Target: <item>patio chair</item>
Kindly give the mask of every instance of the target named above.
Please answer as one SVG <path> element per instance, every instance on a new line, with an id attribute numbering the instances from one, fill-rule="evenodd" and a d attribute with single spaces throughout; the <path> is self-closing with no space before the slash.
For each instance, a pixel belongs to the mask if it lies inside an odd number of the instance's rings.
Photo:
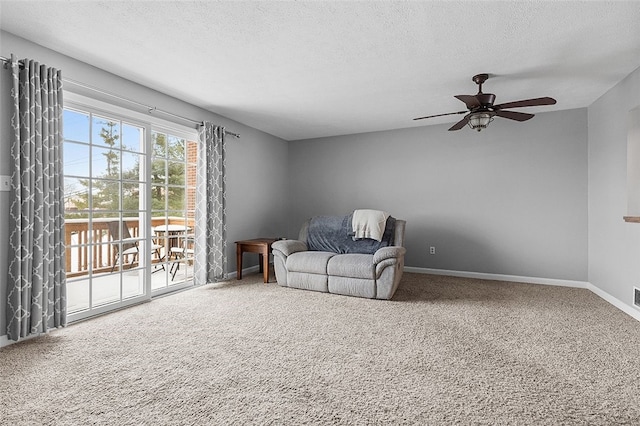
<path id="1" fill-rule="evenodd" d="M 121 264 L 126 256 L 132 256 L 131 262 L 129 263 L 129 267 L 131 267 L 138 257 L 139 251 L 139 239 L 132 238 L 128 227 L 126 221 L 112 221 L 108 223 L 108 228 L 113 242 L 114 252 L 114 259 L 113 259 L 111 272 L 113 272 L 119 261 Z M 160 261 L 161 257 L 160 250 L 163 246 L 152 242 L 151 247 L 152 254 L 156 256 Z M 122 237 L 120 234 L 120 224 L 122 224 Z M 161 265 L 161 269 L 164 269 L 164 265 Z M 120 246 L 120 241 L 122 242 Z"/>
<path id="2" fill-rule="evenodd" d="M 179 268 L 181 263 L 185 263 L 190 260 L 193 260 L 194 256 L 194 235 L 186 235 L 178 237 L 182 240 L 180 245 L 171 248 L 169 256 L 169 260 L 173 258 L 173 262 L 170 267 L 169 272 L 171 275 L 171 280 L 174 280 Z"/>

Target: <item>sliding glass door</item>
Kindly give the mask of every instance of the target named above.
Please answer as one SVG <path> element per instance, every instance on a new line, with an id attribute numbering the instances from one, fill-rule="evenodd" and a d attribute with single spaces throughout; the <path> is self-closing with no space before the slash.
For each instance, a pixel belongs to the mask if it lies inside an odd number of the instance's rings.
<path id="1" fill-rule="evenodd" d="M 64 113 L 64 170 L 67 271 L 67 308 L 72 321 L 150 299 L 152 295 L 191 285 L 193 250 L 190 237 L 193 232 L 196 146 L 193 133 L 159 129 L 152 124 L 128 116 L 82 106 L 68 106 Z"/>

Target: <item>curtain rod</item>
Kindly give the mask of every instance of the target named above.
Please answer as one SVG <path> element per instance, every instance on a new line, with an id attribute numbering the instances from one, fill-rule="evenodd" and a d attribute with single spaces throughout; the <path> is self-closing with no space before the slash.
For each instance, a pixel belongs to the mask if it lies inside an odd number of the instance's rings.
<path id="1" fill-rule="evenodd" d="M 129 99 L 120 96 L 103 90 L 68 78 L 63 78 L 63 82 L 69 83 L 83 88 L 127 102 L 147 109 L 148 113 L 151 114 L 155 112 L 174 117 L 183 120 L 191 122 L 198 125 L 204 125 L 204 122 L 195 120 L 182 116 L 151 106 Z M 239 134 L 225 130 L 225 134 L 236 138 L 240 138 Z M 4 62 L 5 66 L 10 63 L 10 59 L 0 55 L 0 59 Z M 22 59 L 17 61 L 22 65 L 24 65 Z"/>

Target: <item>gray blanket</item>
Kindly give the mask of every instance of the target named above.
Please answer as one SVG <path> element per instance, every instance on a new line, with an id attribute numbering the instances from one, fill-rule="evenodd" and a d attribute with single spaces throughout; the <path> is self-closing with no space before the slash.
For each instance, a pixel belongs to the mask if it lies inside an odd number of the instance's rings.
<path id="1" fill-rule="evenodd" d="M 393 245 L 395 231 L 395 223 L 396 219 L 390 216 L 387 220 L 383 237 L 381 242 L 371 239 L 358 239 L 354 240 L 354 234 L 352 228 L 352 214 L 345 216 L 319 216 L 313 217 L 310 221 L 307 239 L 308 250 L 332 252 L 341 254 L 346 253 L 351 253 L 374 254 L 379 248 Z"/>

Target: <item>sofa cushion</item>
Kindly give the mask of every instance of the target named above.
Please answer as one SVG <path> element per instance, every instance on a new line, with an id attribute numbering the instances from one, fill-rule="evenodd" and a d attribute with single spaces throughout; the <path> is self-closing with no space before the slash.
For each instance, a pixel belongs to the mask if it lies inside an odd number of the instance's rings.
<path id="1" fill-rule="evenodd" d="M 328 289 L 329 293 L 368 298 L 376 298 L 376 282 L 370 279 L 351 278 L 336 276 L 328 276 Z"/>
<path id="2" fill-rule="evenodd" d="M 312 251 L 295 252 L 286 258 L 286 266 L 288 271 L 298 272 L 302 272 L 327 275 L 327 264 L 330 258 L 336 255 L 335 253 Z"/>
<path id="3" fill-rule="evenodd" d="M 342 254 L 340 255 L 336 255 L 329 259 L 327 267 L 327 271 L 329 275 L 334 276 L 369 279 L 375 279 L 375 266 L 373 263 L 373 255 L 367 254 Z"/>
<path id="4" fill-rule="evenodd" d="M 323 274 L 318 274 L 298 272 L 289 272 L 287 280 L 289 284 L 288 286 L 295 288 L 309 290 L 324 292 L 328 292 L 328 276 Z"/>

